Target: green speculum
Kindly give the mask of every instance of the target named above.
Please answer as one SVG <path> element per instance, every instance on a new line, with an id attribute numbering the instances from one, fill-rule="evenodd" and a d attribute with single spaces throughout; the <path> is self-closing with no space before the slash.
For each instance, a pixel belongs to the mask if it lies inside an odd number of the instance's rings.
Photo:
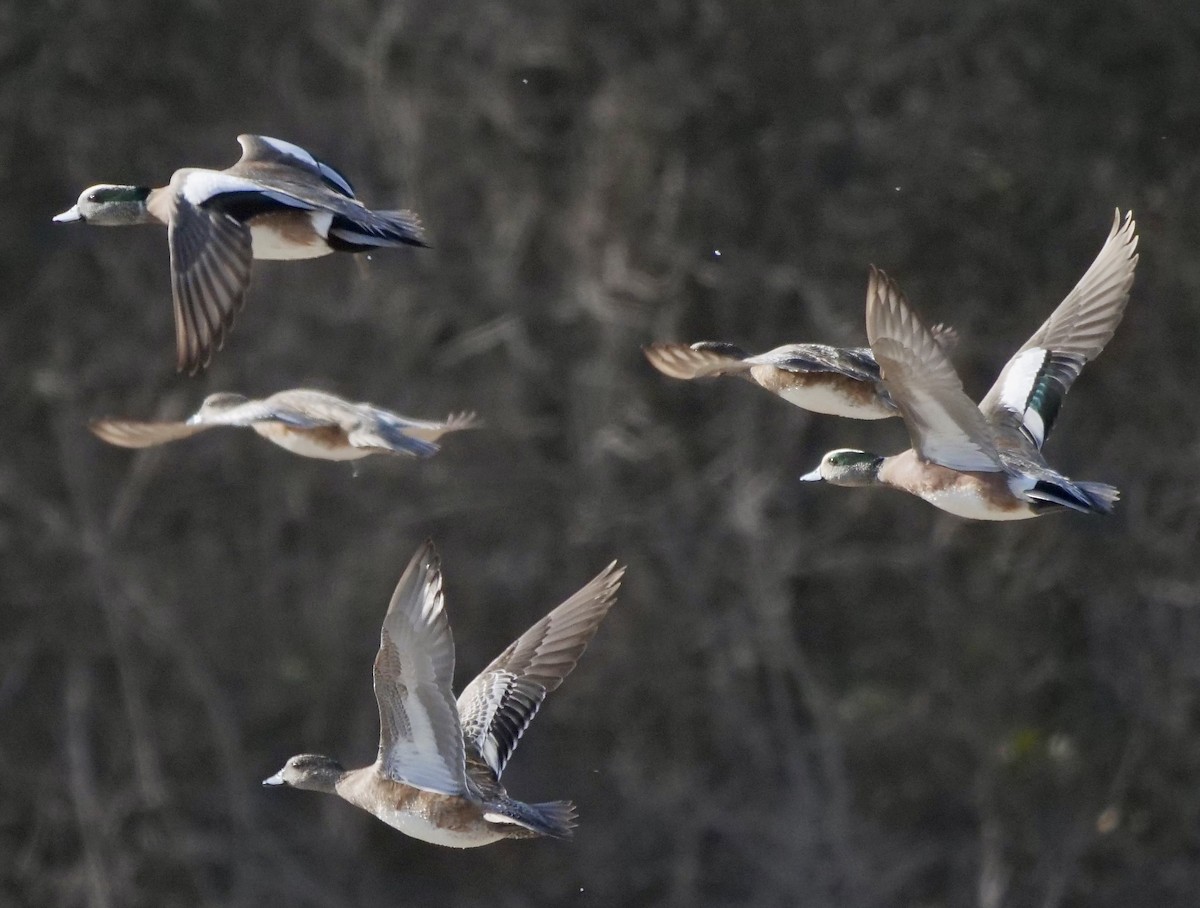
<path id="1" fill-rule="evenodd" d="M 111 202 L 145 202 L 151 190 L 149 187 L 125 186 L 115 186 L 101 189 L 89 194 L 88 201 L 100 203 Z"/>

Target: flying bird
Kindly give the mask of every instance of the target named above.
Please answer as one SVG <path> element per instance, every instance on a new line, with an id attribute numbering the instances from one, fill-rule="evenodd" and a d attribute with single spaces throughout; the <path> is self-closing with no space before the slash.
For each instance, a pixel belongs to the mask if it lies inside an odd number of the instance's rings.
<path id="1" fill-rule="evenodd" d="M 521 737 L 549 692 L 555 690 L 574 667 L 614 601 L 625 569 L 613 562 L 591 581 L 525 632 L 476 677 L 455 701 L 451 692 L 455 655 L 450 625 L 445 613 L 440 562 L 431 542 L 417 551 L 397 585 L 382 625 L 380 645 L 374 664 L 374 687 L 381 721 L 377 760 L 370 766 L 347 771 L 334 758 L 306 753 L 291 757 L 277 773 L 263 781 L 264 786 L 289 786 L 335 794 L 409 836 L 434 844 L 460 848 L 479 847 L 505 838 L 570 837 L 577 813 L 568 800 L 528 804 L 510 798 L 499 780 Z"/>
<path id="2" fill-rule="evenodd" d="M 893 281 L 875 267 L 871 269 L 866 311 L 867 332 L 886 388 L 899 409 L 911 437 L 912 449 L 887 457 L 852 449 L 831 450 L 803 481 L 822 481 L 843 486 L 887 486 L 911 493 L 941 509 L 965 518 L 988 520 L 1024 519 L 1063 509 L 1108 514 L 1119 497 L 1118 489 L 1102 483 L 1073 481 L 1050 467 L 1040 452 L 1067 393 L 1084 366 L 1103 350 L 1124 314 L 1137 264 L 1135 224 L 1130 213 L 1122 220 L 1118 211 L 1104 246 L 1081 280 L 1039 329 L 1009 361 L 979 406 L 965 394 L 961 381 L 930 331 L 924 326 Z"/>
<path id="3" fill-rule="evenodd" d="M 787 344 L 758 355 L 751 355 L 732 343 L 702 341 L 690 345 L 666 342 L 651 343 L 642 349 L 647 359 L 660 373 L 683 380 L 729 375 L 746 379 L 796 406 L 811 412 L 867 420 L 898 416 L 896 405 L 884 386 L 875 357 L 868 347 L 841 347 L 812 343 Z M 952 347 L 956 339 L 954 330 L 938 324 L 934 330 L 939 342 L 946 348 Z"/>
<path id="4" fill-rule="evenodd" d="M 328 460 L 353 460 L 380 453 L 428 457 L 439 451 L 438 441 L 444 434 L 478 426 L 474 413 L 451 414 L 444 422 L 415 420 L 365 403 L 353 403 L 323 391 L 295 389 L 280 392 L 258 401 L 239 394 L 225 392 L 208 395 L 197 412 L 185 421 L 142 421 L 103 419 L 88 423 L 92 432 L 107 443 L 129 448 L 144 448 L 182 439 L 219 426 L 248 427 L 276 445 L 303 456 Z"/>
<path id="5" fill-rule="evenodd" d="M 292 143 L 264 136 L 240 134 L 241 159 L 223 171 L 188 167 L 175 171 L 168 185 L 158 188 L 100 183 L 83 191 L 74 207 L 54 217 L 55 222 L 79 221 L 95 225 L 163 224 L 168 228 L 177 353 L 177 369 L 194 374 L 207 366 L 215 349 L 220 349 L 245 298 L 250 279 L 252 259 L 291 260 L 313 258 L 336 252 L 362 252 L 390 246 L 425 246 L 424 231 L 416 215 L 409 211 L 374 211 L 359 202 L 349 181 L 335 169 Z"/>

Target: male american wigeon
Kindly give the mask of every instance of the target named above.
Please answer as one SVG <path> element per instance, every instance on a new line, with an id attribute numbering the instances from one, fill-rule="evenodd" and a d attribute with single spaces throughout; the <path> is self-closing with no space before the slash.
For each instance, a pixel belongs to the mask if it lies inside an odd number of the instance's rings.
<path id="1" fill-rule="evenodd" d="M 380 453 L 428 457 L 440 450 L 437 441 L 445 434 L 477 426 L 474 413 L 451 414 L 445 422 L 415 420 L 365 403 L 353 403 L 323 391 L 295 389 L 280 392 L 258 401 L 231 392 L 208 395 L 197 412 L 184 422 L 103 419 L 90 422 L 89 427 L 99 438 L 117 446 L 143 448 L 185 438 L 218 426 L 248 427 L 275 444 L 301 456 L 337 461 L 353 460 Z"/>
<path id="2" fill-rule="evenodd" d="M 99 184 L 84 190 L 75 206 L 53 218 L 58 222 L 81 221 L 94 225 L 165 224 L 168 228 L 177 346 L 177 368 L 193 374 L 206 366 L 223 341 L 242 305 L 250 279 L 252 259 L 292 260 L 319 257 L 335 251 L 360 252 L 398 245 L 426 246 L 417 216 L 408 211 L 372 211 L 358 201 L 350 183 L 339 172 L 292 143 L 268 137 L 244 134 L 237 137 L 243 152 L 238 162 L 223 171 L 187 167 L 176 171 L 167 186 L 160 188 Z"/>
<path id="3" fill-rule="evenodd" d="M 642 349 L 648 361 L 660 372 L 674 378 L 687 380 L 726 375 L 733 375 L 746 379 L 798 407 L 812 412 L 859 419 L 873 420 L 896 416 L 898 412 L 881 379 L 879 367 L 870 349 L 866 347 L 846 348 L 814 343 L 788 344 L 754 356 L 731 343 L 702 341 L 690 345 L 662 342 L 649 344 Z M 933 328 L 940 344 L 947 347 L 954 345 L 956 336 L 952 329 L 939 325 Z"/>
<path id="4" fill-rule="evenodd" d="M 1135 224 L 1130 213 L 1121 223 L 1119 211 L 1103 248 L 1078 284 L 1025 345 L 1011 358 L 980 406 L 971 401 L 945 354 L 890 278 L 872 267 L 866 309 L 867 332 L 886 387 L 905 421 L 913 448 L 889 457 L 841 448 L 827 453 L 815 470 L 800 478 L 846 486 L 886 485 L 915 495 L 939 508 L 962 517 L 987 520 L 1019 520 L 1063 509 L 1109 514 L 1120 493 L 1114 487 L 1101 483 L 1073 481 L 1049 467 L 1040 452 L 1064 398 L 1085 364 L 1096 357 L 1111 338 L 1124 313 L 1137 265 Z"/>
<path id="5" fill-rule="evenodd" d="M 615 562 L 518 638 L 463 690 L 456 703 L 451 692 L 455 655 L 450 625 L 445 613 L 439 560 L 431 543 L 426 543 L 411 560 L 393 595 L 382 626 L 380 647 L 374 663 L 374 687 L 380 715 L 380 736 L 377 760 L 370 766 L 347 771 L 331 757 L 306 754 L 290 757 L 280 771 L 262 782 L 267 786 L 285 785 L 336 794 L 406 834 L 433 844 L 462 848 L 482 846 L 505 838 L 568 837 L 575 825 L 576 809 L 568 800 L 530 804 L 511 799 L 499 781 L 508 760 L 546 696 L 570 673 L 614 601 L 624 571 Z"/>

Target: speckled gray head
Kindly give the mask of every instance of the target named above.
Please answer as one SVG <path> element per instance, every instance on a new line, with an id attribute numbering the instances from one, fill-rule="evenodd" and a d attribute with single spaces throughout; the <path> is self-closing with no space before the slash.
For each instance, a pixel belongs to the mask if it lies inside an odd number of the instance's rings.
<path id="1" fill-rule="evenodd" d="M 816 469 L 799 477 L 802 482 L 818 482 L 822 481 L 841 486 L 853 486 L 872 485 L 877 481 L 879 469 L 883 461 L 882 457 L 871 453 L 853 449 L 837 449 L 827 453 L 822 459 Z"/>
<path id="2" fill-rule="evenodd" d="M 146 204 L 151 191 L 148 187 L 107 184 L 99 184 L 83 190 L 75 206 L 55 216 L 52 221 L 63 223 L 77 221 L 105 225 L 137 224 L 155 220 L 148 214 Z"/>

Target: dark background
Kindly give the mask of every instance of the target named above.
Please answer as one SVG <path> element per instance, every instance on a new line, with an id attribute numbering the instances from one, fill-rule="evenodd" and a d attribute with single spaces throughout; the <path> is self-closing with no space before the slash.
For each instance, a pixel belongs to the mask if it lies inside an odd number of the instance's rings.
<path id="1" fill-rule="evenodd" d="M 0 407 L 0 904 L 35 906 L 714 905 L 795 906 L 1194 906 L 1200 896 L 1200 501 L 1196 350 L 1200 335 L 1200 5 L 1181 2 L 887 2 L 611 0 L 600 2 L 0 1 Z M 1047 454 L 1068 475 L 1118 484 L 1124 496 L 1112 519 L 1068 515 L 1014 524 L 966 523 L 900 494 L 801 486 L 795 479 L 832 446 L 901 450 L 904 426 L 814 417 L 737 381 L 678 383 L 652 371 L 638 349 L 649 340 L 728 340 L 757 351 L 790 341 L 861 342 L 867 263 L 889 269 L 924 315 L 959 327 L 956 362 L 975 396 L 1078 279 L 1101 246 L 1117 206 L 1138 216 L 1142 258 L 1128 313 L 1112 344 L 1074 389 Z M 431 535 L 441 548 L 463 684 L 512 638 L 616 556 L 630 567 L 621 598 L 575 675 L 547 702 L 504 779 L 517 798 L 577 800 L 582 823 L 573 842 L 509 842 L 460 853 L 411 840 L 336 799 L 258 786 L 289 754 L 312 749 L 360 766 L 373 759 L 378 731 L 369 671 L 390 590 L 416 545 Z M 291 139 L 344 170 L 369 205 L 418 209 L 435 248 L 256 267 L 249 303 L 224 351 L 201 380 L 175 375 L 166 240 L 162 230 L 74 230 L 49 221 L 95 181 L 164 184 L 177 166 L 229 166 L 243 130 Z M 426 462 L 373 459 L 358 468 L 296 458 L 246 433 L 218 432 L 142 454 L 105 447 L 84 429 L 89 416 L 182 417 L 216 389 L 258 394 L 314 386 L 425 418 L 473 408 L 488 422 Z"/>

